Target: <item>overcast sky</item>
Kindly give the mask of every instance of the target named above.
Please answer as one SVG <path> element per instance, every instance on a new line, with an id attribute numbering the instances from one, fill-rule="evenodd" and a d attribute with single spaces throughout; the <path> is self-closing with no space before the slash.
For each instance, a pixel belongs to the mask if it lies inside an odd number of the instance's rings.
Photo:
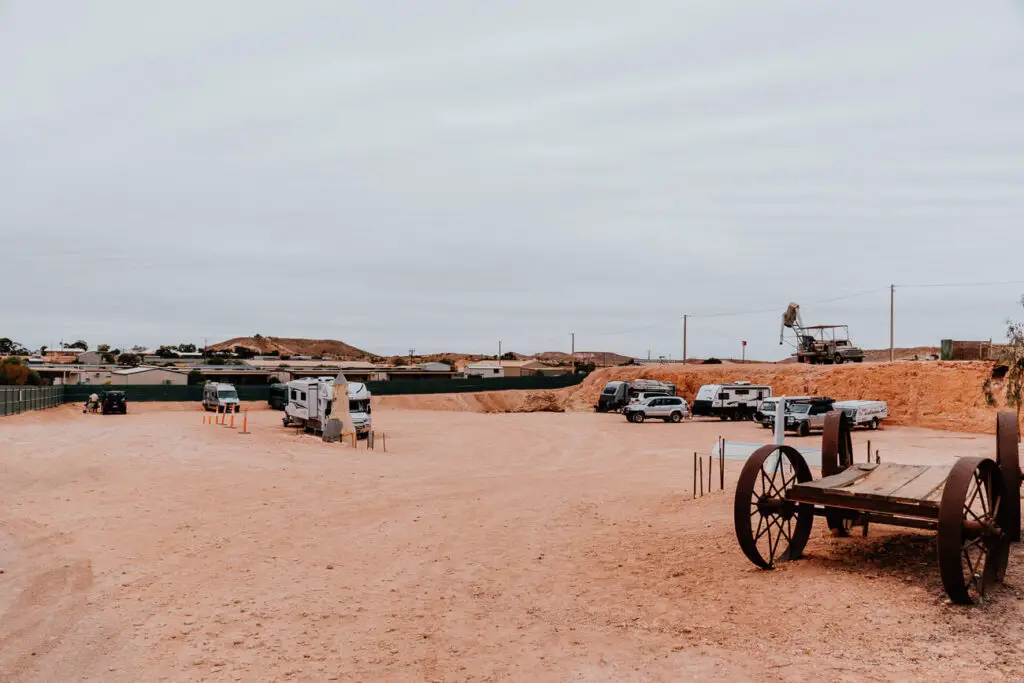
<path id="1" fill-rule="evenodd" d="M 788 301 L 801 302 L 806 323 L 849 322 L 854 340 L 871 349 L 888 346 L 888 285 L 1024 279 L 1024 11 L 1019 1 L 907 0 L 897 2 L 615 0 L 226 2 L 183 0 L 163 3 L 0 0 L 0 286 L 4 292 L 0 333 L 30 345 L 80 338 L 117 345 L 170 343 L 255 334 L 337 338 L 374 352 L 492 351 L 500 338 L 514 351 L 567 350 L 574 331 L 578 348 L 680 357 L 682 313 L 763 312 L 690 320 L 690 356 L 737 355 L 745 337 L 750 358 L 780 358 L 779 319 Z M 941 338 L 1000 338 L 1024 285 L 897 290 L 897 345 L 937 344 Z"/>

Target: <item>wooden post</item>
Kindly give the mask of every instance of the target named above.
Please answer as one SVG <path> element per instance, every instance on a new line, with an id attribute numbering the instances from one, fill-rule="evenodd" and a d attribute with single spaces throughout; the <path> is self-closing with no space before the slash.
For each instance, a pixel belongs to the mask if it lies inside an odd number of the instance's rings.
<path id="1" fill-rule="evenodd" d="M 696 481 L 697 473 L 697 454 L 698 453 L 694 452 L 693 457 L 693 486 L 692 490 L 693 494 L 693 499 L 696 499 L 697 495 L 697 479 Z"/>
<path id="2" fill-rule="evenodd" d="M 872 453 L 871 445 L 871 441 L 870 438 L 867 442 L 867 462 L 870 463 L 871 459 L 871 451 Z"/>
<path id="3" fill-rule="evenodd" d="M 720 468 L 720 490 L 724 490 L 724 448 L 720 452 L 719 462 Z"/>
<path id="4" fill-rule="evenodd" d="M 710 493 L 712 490 L 713 463 L 713 456 L 709 453 L 709 468 L 708 477 L 709 475 L 708 484 L 708 492 Z"/>
<path id="5" fill-rule="evenodd" d="M 700 484 L 700 495 L 703 496 L 704 492 L 703 468 L 703 460 L 701 457 L 699 460 Z"/>
<path id="6" fill-rule="evenodd" d="M 875 459 L 875 463 L 878 464 L 880 463 L 880 455 L 878 450 L 876 448 Z"/>

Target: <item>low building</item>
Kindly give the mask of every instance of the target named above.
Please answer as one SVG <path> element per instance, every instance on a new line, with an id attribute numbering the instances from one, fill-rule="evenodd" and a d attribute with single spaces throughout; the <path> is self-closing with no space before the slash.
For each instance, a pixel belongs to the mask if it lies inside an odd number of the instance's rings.
<path id="1" fill-rule="evenodd" d="M 551 367 L 540 361 L 533 359 L 525 360 L 488 360 L 476 361 L 465 366 L 464 371 L 467 376 L 474 377 L 515 377 L 528 376 L 540 374 Z"/>
<path id="2" fill-rule="evenodd" d="M 115 386 L 124 385 L 187 385 L 188 373 L 181 370 L 148 366 L 135 367 L 118 369 L 110 372 L 111 378 L 110 383 Z"/>

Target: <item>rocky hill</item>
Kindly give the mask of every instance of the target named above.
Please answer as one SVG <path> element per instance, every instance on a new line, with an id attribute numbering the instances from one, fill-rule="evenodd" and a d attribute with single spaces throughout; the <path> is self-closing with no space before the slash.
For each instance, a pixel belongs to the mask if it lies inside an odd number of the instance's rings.
<path id="1" fill-rule="evenodd" d="M 213 351 L 229 351 L 238 346 L 248 348 L 259 354 L 271 354 L 276 350 L 280 355 L 297 356 L 329 357 L 343 360 L 368 360 L 376 355 L 337 340 L 329 339 L 313 339 L 254 336 L 234 338 L 211 345 L 209 349 Z"/>

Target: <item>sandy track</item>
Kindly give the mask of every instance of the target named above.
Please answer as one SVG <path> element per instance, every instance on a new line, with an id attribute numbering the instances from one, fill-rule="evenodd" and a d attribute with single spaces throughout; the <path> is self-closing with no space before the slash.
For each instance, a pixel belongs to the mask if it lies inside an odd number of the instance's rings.
<path id="1" fill-rule="evenodd" d="M 764 438 L 753 425 L 707 423 L 630 425 L 612 414 L 490 414 L 376 409 L 373 419 L 388 436 L 388 454 L 330 446 L 280 427 L 278 412 L 251 411 L 252 437 L 200 423 L 201 413 L 137 404 L 129 416 L 85 416 L 70 407 L 0 421 L 0 680 L 255 680 L 684 680 L 716 676 L 742 680 L 901 680 L 926 678 L 1012 680 L 1024 677 L 1024 553 L 1015 548 L 1006 586 L 989 605 L 969 610 L 950 606 L 943 600 L 931 537 L 877 527 L 869 539 L 832 540 L 817 525 L 804 560 L 772 573 L 757 571 L 743 558 L 733 537 L 729 491 L 691 501 L 691 451 L 707 451 L 721 432 L 738 441 Z M 992 451 L 992 437 L 893 429 L 869 434 L 887 459 L 917 461 Z M 738 463 L 729 464 L 728 483 L 738 473 Z M 855 435 L 858 454 L 866 433 Z"/>

